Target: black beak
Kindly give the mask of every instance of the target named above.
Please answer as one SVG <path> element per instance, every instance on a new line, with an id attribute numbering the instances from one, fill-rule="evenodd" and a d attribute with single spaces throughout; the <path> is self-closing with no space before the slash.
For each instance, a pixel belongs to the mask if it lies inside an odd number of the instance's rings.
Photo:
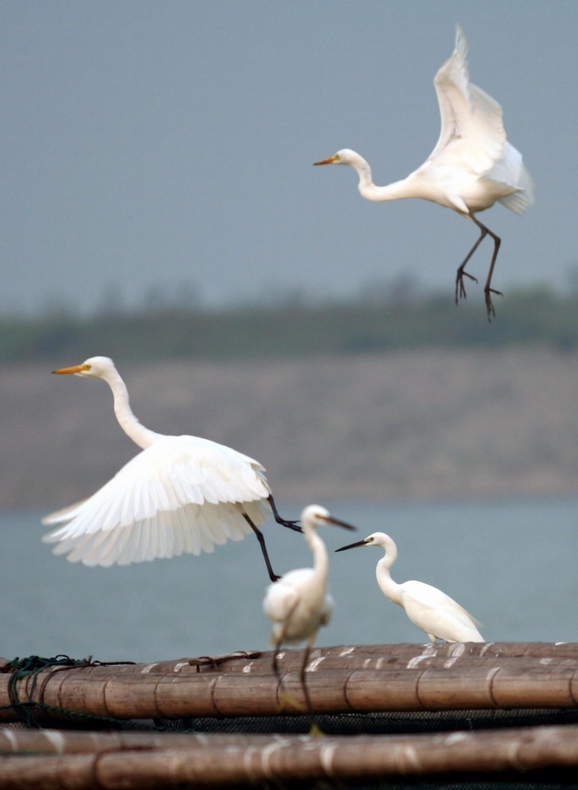
<path id="1" fill-rule="evenodd" d="M 337 519 L 332 516 L 328 516 L 326 519 L 327 522 L 345 529 L 352 531 L 356 531 L 357 527 L 354 526 L 342 521 Z"/>
<path id="2" fill-rule="evenodd" d="M 365 540 L 361 540 L 361 541 L 356 542 L 339 548 L 334 551 L 338 552 L 358 547 L 361 547 L 367 545 Z"/>

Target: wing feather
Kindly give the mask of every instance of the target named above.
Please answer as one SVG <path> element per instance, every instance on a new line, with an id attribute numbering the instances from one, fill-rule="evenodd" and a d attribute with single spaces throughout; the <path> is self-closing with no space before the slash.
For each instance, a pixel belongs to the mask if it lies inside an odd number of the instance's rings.
<path id="1" fill-rule="evenodd" d="M 467 41 L 459 24 L 456 28 L 456 40 L 454 52 L 438 71 L 434 80 L 441 116 L 441 131 L 436 146 L 428 158 L 428 162 L 435 159 L 442 164 L 445 159 L 452 160 L 458 158 L 470 167 L 473 173 L 480 175 L 487 173 L 503 156 L 506 137 L 500 104 L 480 88 L 470 82 L 467 61 Z"/>
<path id="2" fill-rule="evenodd" d="M 417 626 L 427 633 L 448 641 L 484 641 L 476 627 L 477 621 L 459 604 L 449 596 L 437 588 L 419 581 L 409 581 L 400 585 L 403 606 L 410 620 Z"/>
<path id="3" fill-rule="evenodd" d="M 243 517 L 244 510 L 256 526 L 262 524 L 267 515 L 267 498 L 270 493 L 262 466 L 253 459 L 229 448 L 200 438 L 183 436 L 161 438 L 130 461 L 107 483 L 88 499 L 45 517 L 42 523 L 59 526 L 43 539 L 55 544 L 54 553 L 68 555 L 68 559 L 90 565 L 126 564 L 179 555 L 184 552 L 196 554 L 213 551 L 214 545 L 241 539 L 252 530 Z"/>

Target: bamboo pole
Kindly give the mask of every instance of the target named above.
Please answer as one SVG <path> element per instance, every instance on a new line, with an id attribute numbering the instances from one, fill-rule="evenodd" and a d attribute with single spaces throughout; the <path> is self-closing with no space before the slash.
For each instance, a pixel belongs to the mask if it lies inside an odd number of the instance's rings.
<path id="1" fill-rule="evenodd" d="M 180 736 L 178 746 L 172 738 L 169 748 L 158 748 L 146 739 L 114 745 L 102 735 L 98 750 L 50 755 L 0 757 L 0 785 L 6 790 L 41 787 L 45 790 L 103 788 L 182 788 L 246 786 L 314 782 L 370 782 L 417 779 L 421 782 L 458 776 L 490 779 L 494 777 L 531 781 L 533 777 L 575 776 L 578 765 L 578 727 L 566 726 L 511 730 L 507 732 L 463 732 L 438 735 L 332 737 L 306 736 L 210 736 Z"/>
<path id="2" fill-rule="evenodd" d="M 402 645 L 357 649 L 335 648 L 312 652 L 306 680 L 314 708 L 317 713 L 357 713 L 397 711 L 520 708 L 573 708 L 578 706 L 578 645 L 560 646 L 482 650 L 485 645 Z M 188 660 L 142 665 L 60 667 L 29 675 L 16 683 L 19 700 L 86 715 L 128 719 L 140 719 L 267 715 L 302 712 L 299 707 L 281 703 L 287 692 L 300 705 L 304 704 L 299 674 L 302 650 L 280 653 L 281 686 L 272 670 L 272 652 L 206 664 Z M 8 690 L 10 674 L 2 673 L 0 681 L 0 720 L 13 721 L 19 718 L 10 705 Z"/>
<path id="3" fill-rule="evenodd" d="M 467 661 L 470 666 L 475 659 L 485 664 L 490 657 L 504 661 L 517 661 L 521 659 L 543 659 L 551 663 L 559 663 L 569 660 L 578 660 L 578 643 L 469 643 L 465 644 L 431 643 L 423 644 L 411 643 L 376 645 L 339 646 L 313 649 L 310 661 L 322 661 L 325 668 L 379 669 L 385 664 L 398 664 L 404 666 L 443 666 L 448 661 Z M 254 651 L 247 653 L 240 651 L 237 653 L 214 657 L 184 658 L 173 661 L 156 662 L 147 665 L 147 673 L 154 674 L 189 671 L 189 661 L 195 672 L 213 672 L 217 667 L 221 673 L 230 672 L 254 673 L 261 671 L 268 673 L 272 654 L 268 651 Z M 299 669 L 303 654 L 298 650 L 283 650 L 278 653 L 278 665 L 287 671 Z M 126 672 L 141 672 L 143 664 L 124 667 Z"/>

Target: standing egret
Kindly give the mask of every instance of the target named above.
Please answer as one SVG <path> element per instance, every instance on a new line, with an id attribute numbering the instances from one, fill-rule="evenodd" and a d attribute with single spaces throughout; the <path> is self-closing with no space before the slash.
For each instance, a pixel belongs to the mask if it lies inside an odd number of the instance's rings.
<path id="1" fill-rule="evenodd" d="M 300 672 L 300 678 L 308 712 L 312 715 L 312 707 L 305 680 L 305 672 L 310 652 L 320 627 L 328 624 L 331 618 L 334 606 L 334 601 L 327 588 L 328 566 L 328 557 L 324 541 L 316 534 L 316 528 L 321 525 L 335 525 L 348 530 L 355 530 L 356 528 L 333 517 L 324 507 L 317 505 L 310 505 L 303 510 L 301 517 L 303 533 L 313 555 L 314 567 L 293 570 L 285 574 L 275 583 L 268 587 L 263 603 L 264 611 L 273 624 L 271 640 L 274 646 L 273 665 L 276 676 L 280 678 L 277 662 L 277 652 L 283 644 L 297 643 L 307 640 Z"/>
<path id="2" fill-rule="evenodd" d="M 477 628 L 475 619 L 455 601 L 437 588 L 419 581 L 412 580 L 401 584 L 396 583 L 391 577 L 390 570 L 397 557 L 397 546 L 391 537 L 381 532 L 376 532 L 361 541 L 339 548 L 338 552 L 358 547 L 369 546 L 382 547 L 385 551 L 384 557 L 377 563 L 376 574 L 378 585 L 387 598 L 404 608 L 408 617 L 416 626 L 424 631 L 433 643 L 437 638 L 450 642 L 485 642 Z"/>
<path id="3" fill-rule="evenodd" d="M 455 50 L 447 62 L 439 69 L 434 80 L 441 116 L 441 132 L 437 144 L 424 164 L 403 179 L 385 186 L 378 186 L 373 183 L 371 169 L 366 160 L 350 148 L 341 150 L 331 157 L 315 163 L 316 165 L 335 164 L 348 165 L 355 169 L 359 177 L 358 190 L 363 197 L 372 201 L 385 201 L 409 198 L 422 198 L 452 209 L 474 222 L 480 230 L 480 236 L 457 270 L 454 301 L 466 297 L 464 275 L 477 283 L 477 278 L 465 271 L 465 266 L 485 236 L 489 234 L 494 241 L 494 249 L 484 290 L 488 320 L 495 314 L 491 294 L 503 294 L 490 286 L 501 239 L 474 215 L 489 208 L 497 201 L 519 215 L 534 203 L 533 180 L 522 162 L 522 154 L 507 141 L 502 119 L 502 108 L 492 97 L 470 82 L 466 59 L 467 43 L 461 27 L 457 24 Z"/>
<path id="4" fill-rule="evenodd" d="M 228 539 L 239 540 L 253 531 L 258 539 L 271 581 L 276 580 L 259 526 L 267 519 L 269 505 L 277 523 L 298 531 L 297 522 L 284 520 L 279 515 L 261 463 L 228 447 L 196 436 L 166 436 L 144 427 L 132 412 L 126 386 L 110 358 L 99 356 L 87 359 L 83 364 L 53 371 L 57 374 L 73 374 L 83 377 L 104 379 L 113 393 L 115 415 L 122 429 L 142 450 L 107 483 L 88 499 L 45 517 L 43 524 L 62 526 L 44 537 L 44 541 L 55 543 L 54 554 L 68 554 L 68 560 L 91 566 L 121 565 L 190 553 L 212 552 L 215 544 L 224 544 Z"/>

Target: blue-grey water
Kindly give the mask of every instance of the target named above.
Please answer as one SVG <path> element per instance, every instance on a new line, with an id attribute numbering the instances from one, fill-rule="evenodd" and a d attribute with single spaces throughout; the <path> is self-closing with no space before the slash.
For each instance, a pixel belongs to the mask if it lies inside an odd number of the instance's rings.
<path id="1" fill-rule="evenodd" d="M 0 656 L 11 659 L 16 656 L 67 654 L 77 659 L 92 655 L 95 659 L 149 661 L 268 648 L 269 626 L 261 608 L 268 579 L 256 539 L 249 535 L 244 541 L 217 547 L 214 553 L 106 569 L 85 567 L 52 555 L 50 546 L 40 541 L 45 529 L 39 524 L 39 512 L 0 512 Z M 388 532 L 398 543 L 399 557 L 391 573 L 398 582 L 413 578 L 438 586 L 457 600 L 482 622 L 482 633 L 488 641 L 578 641 L 578 499 L 512 502 L 404 505 L 322 502 L 337 516 L 359 526 L 359 538 L 379 530 Z M 373 574 L 382 551 L 371 547 L 333 555 L 334 549 L 358 538 L 335 527 L 320 530 L 331 553 L 330 586 L 336 602 L 333 620 L 317 639 L 320 645 L 426 642 L 426 636 L 408 621 L 402 610 L 382 597 Z M 276 573 L 311 564 L 304 538 L 270 521 L 263 528 Z M 297 517 L 299 508 L 280 502 L 284 516 Z"/>

